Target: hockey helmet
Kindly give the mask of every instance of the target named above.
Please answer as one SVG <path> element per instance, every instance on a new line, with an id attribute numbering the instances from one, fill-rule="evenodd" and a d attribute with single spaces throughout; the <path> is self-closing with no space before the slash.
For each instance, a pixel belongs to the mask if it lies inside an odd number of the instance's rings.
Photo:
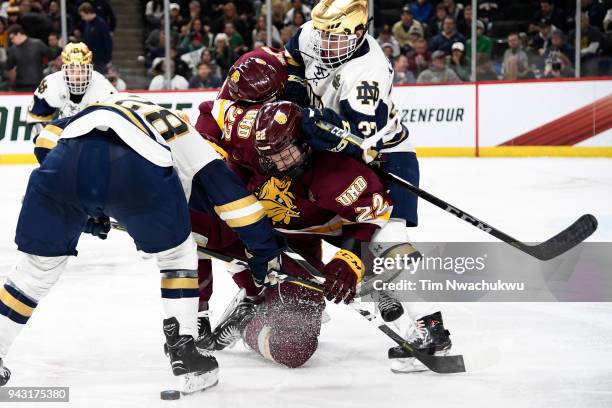
<path id="1" fill-rule="evenodd" d="M 63 78 L 71 94 L 80 95 L 84 94 L 87 90 L 91 81 L 93 69 L 92 61 L 93 57 L 92 53 L 85 43 L 80 42 L 78 43 L 71 43 L 67 44 L 61 54 Z"/>
<path id="2" fill-rule="evenodd" d="M 302 110 L 297 104 L 285 101 L 278 101 L 265 104 L 256 115 L 254 127 L 255 137 L 255 146 L 258 153 L 260 165 L 266 174 L 278 177 L 296 177 L 302 172 L 310 150 L 305 141 L 301 126 Z"/>
<path id="3" fill-rule="evenodd" d="M 362 44 L 365 39 L 369 19 L 368 0 L 321 0 L 313 9 L 311 14 L 314 28 L 312 32 L 311 45 L 313 49 L 311 50 L 318 62 L 329 68 L 334 68 L 347 61 Z"/>
<path id="4" fill-rule="evenodd" d="M 241 63 L 230 68 L 227 80 L 230 95 L 235 100 L 250 103 L 262 102 L 270 99 L 279 94 L 283 90 L 285 80 L 276 69 L 261 58 L 250 57 Z"/>

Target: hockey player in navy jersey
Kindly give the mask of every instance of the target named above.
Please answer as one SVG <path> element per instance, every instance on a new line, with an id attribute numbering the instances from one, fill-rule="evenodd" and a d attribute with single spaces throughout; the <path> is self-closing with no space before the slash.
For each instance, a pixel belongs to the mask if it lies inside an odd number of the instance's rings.
<path id="1" fill-rule="evenodd" d="M 37 140 L 37 155 L 42 165 L 31 174 L 18 222 L 15 241 L 22 256 L 10 272 L 0 292 L 0 385 L 6 384 L 11 372 L 1 364 L 12 343 L 27 322 L 39 302 L 49 291 L 64 270 L 70 256 L 75 256 L 78 239 L 84 229 L 102 237 L 108 230 L 108 217 L 112 217 L 125 226 L 139 250 L 156 255 L 161 275 L 161 294 L 166 316 L 163 326 L 173 371 L 181 379 L 181 391 L 189 393 L 216 385 L 218 365 L 214 357 L 200 353 L 193 344 L 197 333 L 198 284 L 196 244 L 191 234 L 188 200 L 192 193 L 204 198 L 214 212 L 240 235 L 250 255 L 249 263 L 255 280 L 259 285 L 274 284 L 273 275 L 268 273 L 285 247 L 284 239 L 273 230 L 262 206 L 226 166 L 212 147 L 188 124 L 172 112 L 136 96 L 115 95 L 104 103 L 90 106 L 75 116 L 47 125 Z"/>

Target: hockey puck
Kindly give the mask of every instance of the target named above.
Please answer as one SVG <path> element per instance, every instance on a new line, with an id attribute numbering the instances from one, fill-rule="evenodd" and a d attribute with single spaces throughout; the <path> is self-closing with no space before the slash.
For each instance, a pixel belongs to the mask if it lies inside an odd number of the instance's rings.
<path id="1" fill-rule="evenodd" d="M 179 400 L 181 395 L 179 391 L 175 390 L 164 390 L 166 391 L 162 391 L 160 396 L 162 400 Z"/>

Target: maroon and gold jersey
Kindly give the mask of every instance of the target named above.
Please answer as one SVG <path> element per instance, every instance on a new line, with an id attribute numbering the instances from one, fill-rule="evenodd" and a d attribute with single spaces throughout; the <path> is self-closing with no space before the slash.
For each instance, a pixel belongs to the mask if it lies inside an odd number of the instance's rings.
<path id="1" fill-rule="evenodd" d="M 254 192 L 264 207 L 275 228 L 287 234 L 343 235 L 366 241 L 373 232 L 390 218 L 392 207 L 391 201 L 374 171 L 365 164 L 349 157 L 328 152 L 313 152 L 304 173 L 295 179 L 269 177 L 263 174 L 254 145 L 253 123 L 261 104 L 242 105 L 231 103 L 222 117 L 215 117 L 212 111 L 213 102 L 205 102 L 200 107 L 200 114 L 196 127 L 204 137 L 218 145 L 225 152 L 224 156 L 234 171 L 243 179 L 249 191 Z"/>

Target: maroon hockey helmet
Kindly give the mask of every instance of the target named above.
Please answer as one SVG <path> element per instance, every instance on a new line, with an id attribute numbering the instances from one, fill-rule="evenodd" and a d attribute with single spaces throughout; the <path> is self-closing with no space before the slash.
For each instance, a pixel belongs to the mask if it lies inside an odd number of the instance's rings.
<path id="1" fill-rule="evenodd" d="M 227 81 L 230 95 L 234 100 L 252 103 L 263 102 L 279 94 L 283 88 L 283 80 L 275 68 L 262 59 L 254 57 L 250 57 L 241 63 L 230 68 Z"/>
<path id="2" fill-rule="evenodd" d="M 269 175 L 280 177 L 288 176 L 295 177 L 301 174 L 306 163 L 310 149 L 306 143 L 301 127 L 302 109 L 299 105 L 286 101 L 278 101 L 265 104 L 256 115 L 254 127 L 255 137 L 255 145 L 262 169 Z"/>

